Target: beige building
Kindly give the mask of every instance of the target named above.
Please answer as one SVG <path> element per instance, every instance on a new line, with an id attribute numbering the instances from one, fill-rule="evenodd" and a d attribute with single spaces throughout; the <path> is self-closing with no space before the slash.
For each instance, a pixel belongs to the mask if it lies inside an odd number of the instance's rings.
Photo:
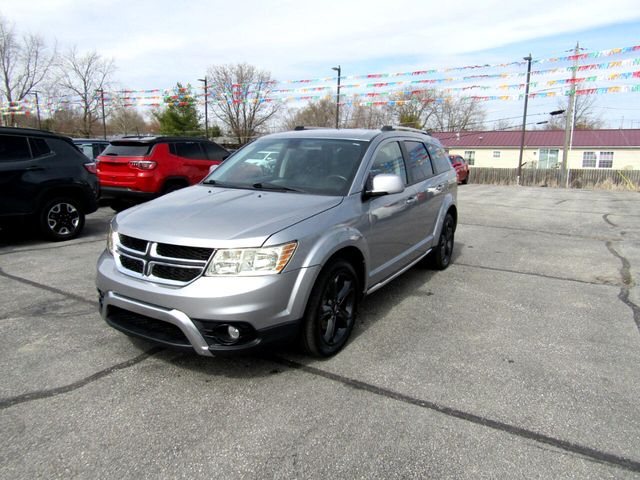
<path id="1" fill-rule="evenodd" d="M 573 135 L 572 145 L 569 154 L 569 169 L 625 169 L 640 170 L 640 129 L 610 129 L 608 130 L 576 130 Z M 431 134 L 441 141 L 450 154 L 457 154 L 463 156 L 471 166 L 497 168 L 517 168 L 522 134 L 518 131 L 475 131 L 471 132 L 437 132 Z M 552 130 L 526 131 L 523 155 L 523 168 L 557 168 L 561 165 L 564 140 L 564 131 Z"/>

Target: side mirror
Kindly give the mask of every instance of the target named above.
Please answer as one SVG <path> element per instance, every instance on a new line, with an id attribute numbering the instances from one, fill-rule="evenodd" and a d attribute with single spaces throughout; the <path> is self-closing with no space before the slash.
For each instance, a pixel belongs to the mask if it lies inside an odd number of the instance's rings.
<path id="1" fill-rule="evenodd" d="M 217 165 L 211 165 L 209 168 L 209 174 L 213 172 L 218 168 L 219 164 Z"/>
<path id="2" fill-rule="evenodd" d="M 404 183 L 400 176 L 395 174 L 378 174 L 372 178 L 372 185 L 371 189 L 365 191 L 365 197 L 367 198 L 399 193 L 404 192 Z"/>

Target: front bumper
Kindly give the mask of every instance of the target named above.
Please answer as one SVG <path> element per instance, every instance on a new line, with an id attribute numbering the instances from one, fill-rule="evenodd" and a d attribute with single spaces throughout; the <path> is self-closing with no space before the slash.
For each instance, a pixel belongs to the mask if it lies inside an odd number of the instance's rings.
<path id="1" fill-rule="evenodd" d="M 201 277 L 182 287 L 164 285 L 128 276 L 117 270 L 113 257 L 105 252 L 100 258 L 98 264 L 97 286 L 100 293 L 100 309 L 103 319 L 110 325 L 127 334 L 172 347 L 192 349 L 201 355 L 207 355 L 244 352 L 286 341 L 295 336 L 300 320 L 303 316 L 308 296 L 320 267 L 312 267 L 281 274 L 250 277 Z M 222 341 L 215 331 L 229 325 L 236 327 L 242 332 L 241 341 L 235 344 Z"/>

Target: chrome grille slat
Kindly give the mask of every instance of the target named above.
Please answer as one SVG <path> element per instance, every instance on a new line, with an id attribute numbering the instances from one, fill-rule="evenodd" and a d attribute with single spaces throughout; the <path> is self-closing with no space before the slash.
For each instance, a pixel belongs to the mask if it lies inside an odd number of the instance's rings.
<path id="1" fill-rule="evenodd" d="M 130 276 L 154 282 L 180 286 L 185 285 L 202 275 L 208 263 L 209 258 L 213 255 L 214 249 L 167 244 L 143 240 L 119 234 L 116 249 L 116 263 L 118 270 Z M 199 257 L 199 259 L 160 255 L 160 253 L 175 255 L 183 254 L 189 257 Z"/>

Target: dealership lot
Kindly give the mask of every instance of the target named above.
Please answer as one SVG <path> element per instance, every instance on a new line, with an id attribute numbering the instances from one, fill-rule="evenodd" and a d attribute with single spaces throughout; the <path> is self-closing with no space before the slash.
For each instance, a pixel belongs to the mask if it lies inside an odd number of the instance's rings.
<path id="1" fill-rule="evenodd" d="M 640 264 L 640 197 L 638 193 L 467 185 L 459 189 L 460 216 L 453 266 L 441 273 L 414 268 L 367 300 L 351 340 L 343 352 L 325 362 L 300 356 L 292 348 L 257 357 L 209 359 L 158 348 L 131 339 L 108 327 L 98 316 L 94 281 L 96 260 L 103 248 L 111 210 L 105 207 L 88 217 L 84 235 L 68 243 L 54 244 L 26 238 L 0 238 L 0 364 L 0 478 L 66 477 L 127 478 L 483 478 L 640 478 L 640 287 L 636 286 Z"/>

